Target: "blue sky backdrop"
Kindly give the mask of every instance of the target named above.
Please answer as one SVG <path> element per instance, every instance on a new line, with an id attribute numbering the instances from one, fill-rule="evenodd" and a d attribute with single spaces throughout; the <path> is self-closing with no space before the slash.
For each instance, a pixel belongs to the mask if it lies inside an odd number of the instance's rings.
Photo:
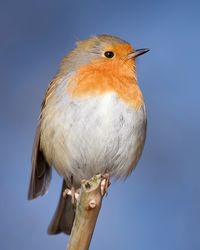
<path id="1" fill-rule="evenodd" d="M 149 47 L 151 51 L 138 59 L 137 68 L 139 82 L 144 94 L 148 111 L 148 132 L 144 153 L 135 171 L 124 183 L 118 182 L 112 184 L 108 195 L 104 200 L 90 249 L 100 250 L 104 249 L 171 250 L 200 250 L 200 166 L 199 162 L 200 152 L 200 68 L 199 64 L 200 48 L 200 2 L 192 0 L 147 1 L 115 0 L 62 0 L 58 1 L 48 0 L 17 0 L 1 0 L 0 17 L 0 149 L 1 164 L 0 185 L 1 194 L 0 211 L 0 250 L 65 249 L 68 238 L 64 235 L 48 236 L 46 230 L 56 206 L 61 186 L 61 179 L 55 172 L 48 195 L 30 202 L 26 199 L 30 173 L 30 160 L 33 140 L 41 103 L 46 87 L 56 72 L 63 56 L 73 47 L 76 41 L 92 35 L 105 33 L 119 36 L 133 44 L 137 48 Z"/>

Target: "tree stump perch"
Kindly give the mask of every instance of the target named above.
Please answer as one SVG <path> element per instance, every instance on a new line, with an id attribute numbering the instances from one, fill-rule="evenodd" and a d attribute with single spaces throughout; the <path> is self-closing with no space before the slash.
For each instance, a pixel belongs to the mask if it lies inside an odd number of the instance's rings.
<path id="1" fill-rule="evenodd" d="M 100 174 L 93 177 L 89 180 L 84 180 L 82 181 L 80 194 L 77 201 L 76 208 L 76 213 L 74 222 L 67 248 L 67 250 L 88 250 L 92 237 L 95 226 L 100 209 L 103 197 L 106 191 L 106 180 Z"/>

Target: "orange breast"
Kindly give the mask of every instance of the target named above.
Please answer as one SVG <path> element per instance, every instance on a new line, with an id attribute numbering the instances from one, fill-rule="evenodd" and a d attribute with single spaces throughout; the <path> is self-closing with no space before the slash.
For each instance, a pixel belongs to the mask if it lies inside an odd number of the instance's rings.
<path id="1" fill-rule="evenodd" d="M 73 96 L 87 96 L 99 94 L 104 94 L 107 92 L 113 91 L 118 94 L 119 98 L 128 104 L 133 106 L 138 110 L 143 104 L 143 97 L 140 89 L 137 83 L 137 80 L 135 74 L 135 70 L 133 66 L 133 62 L 130 60 L 126 62 L 122 60 L 110 60 L 102 58 L 80 68 L 77 72 L 74 79 L 73 83 L 67 87 L 67 91 Z"/>

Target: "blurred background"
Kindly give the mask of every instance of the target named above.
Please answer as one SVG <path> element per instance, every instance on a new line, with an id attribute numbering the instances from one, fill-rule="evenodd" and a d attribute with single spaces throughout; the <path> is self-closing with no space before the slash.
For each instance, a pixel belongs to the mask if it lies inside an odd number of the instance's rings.
<path id="1" fill-rule="evenodd" d="M 199 61 L 200 27 L 200 1 L 168 0 L 170 1 L 92 0 L 83 1 L 73 0 L 48 1 L 30 0 L 1 0 L 0 17 L 0 151 L 1 164 L 0 185 L 1 196 L 0 201 L 0 250 L 65 249 L 68 238 L 64 235 L 48 236 L 46 230 L 55 210 L 61 187 L 61 177 L 54 173 L 49 193 L 43 197 L 32 201 L 27 201 L 27 191 L 31 167 L 31 150 L 40 107 L 46 87 L 56 72 L 63 56 L 74 47 L 76 41 L 97 34 L 111 34 L 119 36 L 133 44 L 137 48 L 149 47 L 151 51 L 138 59 L 137 64 L 138 78 L 145 97 L 148 111 L 148 132 L 144 153 L 136 169 L 126 182 L 113 182 L 108 195 L 104 200 L 90 249 L 100 250 L 104 249 L 171 250 L 200 250 L 200 166 L 199 162 L 200 152 L 200 83 L 199 79 L 200 71 Z"/>

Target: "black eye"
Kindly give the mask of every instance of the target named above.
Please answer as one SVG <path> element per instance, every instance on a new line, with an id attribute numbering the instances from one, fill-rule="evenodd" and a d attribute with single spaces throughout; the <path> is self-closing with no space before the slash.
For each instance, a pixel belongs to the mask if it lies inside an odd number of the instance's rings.
<path id="1" fill-rule="evenodd" d="M 105 57 L 110 58 L 112 58 L 114 55 L 115 54 L 111 51 L 107 51 L 104 53 Z"/>

